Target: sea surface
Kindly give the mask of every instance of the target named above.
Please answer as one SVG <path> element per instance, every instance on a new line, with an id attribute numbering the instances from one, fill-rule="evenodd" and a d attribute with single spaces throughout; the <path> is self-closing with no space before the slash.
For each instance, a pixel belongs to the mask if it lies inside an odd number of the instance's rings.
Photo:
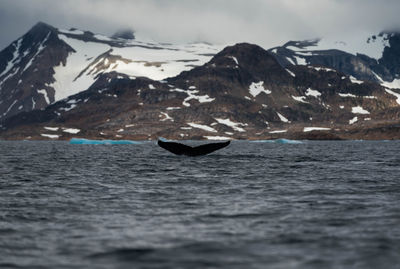
<path id="1" fill-rule="evenodd" d="M 381 141 L 305 142 L 301 144 L 259 143 L 234 141 L 229 147 L 203 157 L 188 157 L 176 156 L 160 148 L 153 141 L 138 145 L 71 145 L 66 142 L 0 142 L 0 268 L 192 268 L 324 268 L 400 268 L 400 141 Z"/>

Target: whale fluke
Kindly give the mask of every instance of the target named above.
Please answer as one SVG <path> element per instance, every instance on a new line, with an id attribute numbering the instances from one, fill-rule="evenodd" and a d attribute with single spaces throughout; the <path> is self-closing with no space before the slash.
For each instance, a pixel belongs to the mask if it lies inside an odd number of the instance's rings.
<path id="1" fill-rule="evenodd" d="M 198 156 L 205 155 L 228 146 L 230 143 L 230 141 L 218 143 L 211 143 L 193 147 L 179 143 L 175 142 L 166 142 L 159 140 L 158 141 L 158 145 L 166 150 L 171 152 L 177 155 L 196 156 Z"/>

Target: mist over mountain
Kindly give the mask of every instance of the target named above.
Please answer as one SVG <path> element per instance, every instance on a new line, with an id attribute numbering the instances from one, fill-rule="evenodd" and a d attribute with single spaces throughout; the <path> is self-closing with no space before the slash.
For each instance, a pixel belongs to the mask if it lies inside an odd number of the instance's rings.
<path id="1" fill-rule="evenodd" d="M 137 36 L 142 36 L 166 43 L 184 43 L 202 41 L 217 44 L 231 44 L 246 42 L 257 44 L 266 49 L 281 45 L 290 40 L 302 40 L 314 38 L 346 38 L 356 35 L 368 35 L 377 34 L 383 30 L 395 31 L 400 29 L 400 21 L 398 15 L 400 8 L 400 2 L 395 0 L 374 1 L 370 0 L 286 0 L 282 1 L 270 0 L 204 0 L 200 1 L 190 0 L 183 1 L 137 0 L 133 1 L 121 0 L 110 1 L 106 0 L 81 0 L 78 5 L 76 0 L 66 0 L 56 4 L 51 0 L 37 0 L 33 1 L 19 0 L 1 0 L 0 5 L 0 49 L 4 48 L 23 33 L 30 29 L 38 21 L 44 21 L 59 28 L 68 29 L 72 27 L 89 30 L 111 36 L 119 29 L 135 29 Z"/>

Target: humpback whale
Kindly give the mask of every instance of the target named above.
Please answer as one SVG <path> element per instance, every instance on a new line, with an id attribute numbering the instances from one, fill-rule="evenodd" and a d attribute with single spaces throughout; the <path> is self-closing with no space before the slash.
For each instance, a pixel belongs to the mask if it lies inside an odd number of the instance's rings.
<path id="1" fill-rule="evenodd" d="M 159 140 L 158 141 L 158 145 L 166 150 L 171 152 L 177 155 L 196 156 L 198 156 L 205 155 L 228 146 L 230 143 L 230 141 L 218 143 L 210 143 L 194 147 L 175 142 L 167 142 Z"/>

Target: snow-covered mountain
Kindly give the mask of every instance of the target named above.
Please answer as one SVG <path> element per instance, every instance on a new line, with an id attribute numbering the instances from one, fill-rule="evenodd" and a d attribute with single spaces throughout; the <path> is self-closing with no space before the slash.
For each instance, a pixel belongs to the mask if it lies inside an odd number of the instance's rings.
<path id="1" fill-rule="evenodd" d="M 295 65 L 284 67 L 267 51 L 256 45 L 244 43 L 225 48 L 204 65 L 182 72 L 178 76 L 159 81 L 143 77 L 131 79 L 114 72 L 102 74 L 89 89 L 48 106 L 45 110 L 39 110 L 24 112 L 6 119 L 0 132 L 0 139 L 68 139 L 75 137 L 102 139 L 131 139 L 135 140 L 154 139 L 161 136 L 171 139 L 269 139 L 281 137 L 296 139 L 400 139 L 400 127 L 398 123 L 400 112 L 400 94 L 396 89 L 389 90 L 376 83 L 359 81 L 341 72 L 328 68 Z"/>
<path id="2" fill-rule="evenodd" d="M 282 46 L 266 50 L 254 44 L 243 43 L 223 48 L 206 44 L 172 45 L 134 39 L 133 33 L 123 32 L 116 34 L 112 38 L 75 29 L 63 30 L 40 23 L 0 53 L 0 139 L 68 139 L 72 136 L 118 139 L 155 139 L 160 136 L 175 139 L 267 139 L 281 137 L 301 139 L 400 139 L 400 93 L 400 34 L 386 33 L 368 38 L 355 37 L 345 42 L 330 40 L 291 41 Z"/>
<path id="3" fill-rule="evenodd" d="M 354 79 L 371 81 L 379 83 L 384 86 L 390 88 L 400 88 L 400 34 L 396 33 L 383 32 L 377 35 L 355 35 L 343 40 L 333 38 L 329 38 L 301 41 L 290 41 L 280 47 L 276 47 L 269 50 L 278 60 L 283 66 L 292 65 L 301 65 L 318 66 L 331 68 L 352 76 Z"/>
<path id="4" fill-rule="evenodd" d="M 140 77 L 146 77 L 156 80 L 160 80 L 177 75 L 181 72 L 202 65 L 222 48 L 203 43 L 197 44 L 175 45 L 132 39 L 120 34 L 115 34 L 112 38 L 101 35 L 75 29 L 66 30 L 58 29 L 44 23 L 38 23 L 26 34 L 14 42 L 0 53 L 0 121 L 6 118 L 24 111 L 30 111 L 36 109 L 43 109 L 50 104 L 87 89 L 94 83 L 98 75 L 111 72 L 117 72 L 122 76 L 131 78 Z"/>

